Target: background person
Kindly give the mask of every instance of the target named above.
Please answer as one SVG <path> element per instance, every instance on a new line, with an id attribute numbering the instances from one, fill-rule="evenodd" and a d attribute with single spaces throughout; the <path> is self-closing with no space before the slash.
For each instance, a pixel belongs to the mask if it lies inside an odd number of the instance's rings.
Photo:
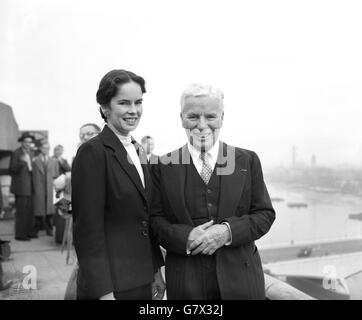
<path id="1" fill-rule="evenodd" d="M 42 226 L 44 225 L 47 235 L 52 236 L 54 231 L 52 231 L 53 225 L 52 219 L 55 209 L 53 202 L 53 181 L 59 174 L 59 166 L 58 161 L 49 156 L 49 151 L 50 147 L 47 142 L 43 142 L 41 146 L 39 155 L 33 159 L 33 172 L 32 170 L 33 178 L 33 187 L 34 191 L 33 196 L 33 210 L 35 218 L 34 234 L 37 235 Z"/>
<path id="2" fill-rule="evenodd" d="M 142 146 L 146 152 L 147 160 L 149 164 L 156 164 L 157 162 L 158 156 L 153 153 L 154 147 L 154 138 L 148 135 L 147 135 L 143 137 L 142 136 L 141 143 Z"/>
<path id="3" fill-rule="evenodd" d="M 89 140 L 95 136 L 101 131 L 100 127 L 96 124 L 92 123 L 86 123 L 80 127 L 78 136 L 80 140 L 78 144 L 78 148 L 83 143 Z M 65 230 L 65 220 L 63 214 L 61 216 L 59 210 L 56 210 L 54 217 L 55 231 L 55 239 L 56 243 L 60 244 L 62 243 Z M 65 200 L 71 202 L 71 169 L 67 162 L 66 162 L 70 170 L 65 172 L 64 182 L 61 187 L 56 187 L 57 194 L 62 193 Z M 64 213 L 66 214 L 69 213 L 68 210 Z M 62 155 L 63 150 L 62 148 L 61 153 Z M 65 165 L 64 168 L 68 168 Z M 60 152 L 58 150 L 58 155 Z"/>
<path id="4" fill-rule="evenodd" d="M 70 173 L 71 169 L 70 165 L 69 165 L 67 160 L 62 157 L 64 151 L 64 147 L 61 145 L 57 145 L 53 150 L 53 154 L 52 158 L 58 162 L 59 172 L 59 176 L 64 175 L 68 173 Z M 65 222 L 63 218 L 59 215 L 58 210 L 55 210 L 54 219 L 53 219 L 55 230 L 55 242 L 59 244 L 63 243 L 62 242 L 65 224 Z"/>
<path id="5" fill-rule="evenodd" d="M 15 150 L 11 157 L 9 170 L 11 175 L 11 183 L 10 192 L 15 195 L 15 239 L 19 241 L 28 241 L 35 236 L 32 232 L 34 221 L 33 217 L 32 202 L 33 187 L 32 176 L 32 162 L 33 154 L 31 147 L 34 140 L 34 136 L 28 133 L 23 133 L 21 137 L 17 140 L 21 143 L 21 147 Z"/>
<path id="6" fill-rule="evenodd" d="M 78 148 L 82 143 L 86 142 L 98 134 L 101 130 L 99 126 L 93 123 L 87 123 L 80 127 L 79 134 L 80 144 L 79 142 Z"/>
<path id="7" fill-rule="evenodd" d="M 97 135 L 101 131 L 98 125 L 92 123 L 88 123 L 81 126 L 79 130 L 79 135 L 80 141 L 78 147 L 82 146 L 81 145 Z M 65 293 L 64 300 L 77 300 L 77 278 L 79 267 L 77 262 L 68 281 Z M 62 188 L 64 193 L 64 198 L 69 201 L 71 206 L 71 175 L 66 176 L 64 187 Z M 64 228 L 63 226 L 63 230 L 62 234 L 61 239 L 63 239 Z M 63 222 L 65 225 L 65 219 L 61 219 Z M 70 242 L 70 239 L 66 240 Z M 70 212 L 67 210 L 68 214 Z M 72 219 L 72 217 L 69 218 Z"/>
<path id="8" fill-rule="evenodd" d="M 53 154 L 52 158 L 58 162 L 59 171 L 59 175 L 64 174 L 71 171 L 71 168 L 67 160 L 62 157 L 64 151 L 64 147 L 61 145 L 56 145 L 58 146 L 54 147 Z"/>

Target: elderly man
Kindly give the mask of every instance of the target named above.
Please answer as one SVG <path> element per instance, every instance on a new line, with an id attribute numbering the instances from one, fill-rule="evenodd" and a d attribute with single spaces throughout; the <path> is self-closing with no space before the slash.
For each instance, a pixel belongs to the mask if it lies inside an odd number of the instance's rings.
<path id="1" fill-rule="evenodd" d="M 86 123 L 80 127 L 79 132 L 80 143 L 78 144 L 78 148 L 82 143 L 86 142 L 92 138 L 97 135 L 101 132 L 101 130 L 99 126 L 93 123 Z"/>
<path id="2" fill-rule="evenodd" d="M 167 250 L 166 267 L 167 299 L 198 299 L 209 300 L 232 299 L 265 299 L 264 277 L 260 257 L 254 242 L 268 232 L 275 218 L 275 213 L 263 179 L 263 175 L 259 159 L 255 152 L 230 146 L 219 140 L 219 133 L 223 123 L 224 114 L 223 93 L 219 90 L 210 86 L 195 84 L 186 88 L 181 97 L 181 120 L 189 142 L 181 148 L 161 157 L 158 165 L 152 167 L 154 186 L 151 222 L 152 229 L 160 244 Z"/>

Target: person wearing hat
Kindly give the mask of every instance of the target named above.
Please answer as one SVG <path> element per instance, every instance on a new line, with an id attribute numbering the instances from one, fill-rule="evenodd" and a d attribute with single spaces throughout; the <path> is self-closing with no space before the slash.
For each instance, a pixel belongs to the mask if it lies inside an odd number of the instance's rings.
<path id="1" fill-rule="evenodd" d="M 15 195 L 15 206 L 16 210 L 15 217 L 15 239 L 19 241 L 28 241 L 35 236 L 32 233 L 33 223 L 32 200 L 32 162 L 33 154 L 31 148 L 34 138 L 30 133 L 23 133 L 18 140 L 22 145 L 14 151 L 11 158 L 9 170 L 12 178 L 10 191 Z"/>

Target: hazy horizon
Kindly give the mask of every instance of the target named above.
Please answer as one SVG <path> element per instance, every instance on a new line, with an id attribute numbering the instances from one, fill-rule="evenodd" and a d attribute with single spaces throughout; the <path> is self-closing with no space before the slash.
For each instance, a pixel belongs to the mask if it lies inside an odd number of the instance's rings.
<path id="1" fill-rule="evenodd" d="M 147 133 L 155 137 L 157 154 L 162 154 L 183 145 L 186 139 L 179 117 L 179 99 L 184 86 L 194 82 L 205 82 L 219 87 L 225 94 L 225 119 L 220 138 L 228 144 L 257 151 L 265 168 L 291 164 L 291 147 L 297 146 L 298 160 L 309 164 L 313 153 L 319 165 L 334 166 L 349 165 L 360 168 L 362 161 L 361 125 L 362 89 L 362 18 L 362 4 L 357 1 L 260 1 L 256 2 L 234 1 L 223 3 L 216 1 L 149 1 L 143 0 L 128 2 L 117 1 L 23 0 L 1 0 L 0 8 L 0 101 L 11 106 L 20 129 L 48 130 L 51 147 L 59 143 L 65 145 L 65 157 L 70 160 L 74 155 L 78 141 L 78 128 L 88 122 L 102 123 L 94 97 L 101 77 L 111 69 L 126 69 L 134 71 L 146 79 L 147 92 L 144 96 L 144 114 L 134 136 L 138 140 Z"/>

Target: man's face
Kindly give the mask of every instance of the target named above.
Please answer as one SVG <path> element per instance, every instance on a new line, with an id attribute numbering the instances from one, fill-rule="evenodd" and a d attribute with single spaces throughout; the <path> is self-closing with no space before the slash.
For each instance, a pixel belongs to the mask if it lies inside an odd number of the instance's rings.
<path id="1" fill-rule="evenodd" d="M 33 142 L 31 138 L 27 138 L 23 139 L 22 143 L 22 147 L 26 150 L 29 151 L 31 147 L 32 143 Z"/>
<path id="2" fill-rule="evenodd" d="M 54 156 L 57 158 L 61 158 L 61 157 L 63 153 L 63 148 L 59 147 L 55 149 L 54 150 Z"/>
<path id="3" fill-rule="evenodd" d="M 42 154 L 47 156 L 49 154 L 49 150 L 50 148 L 49 144 L 43 144 L 40 148 L 40 150 Z"/>
<path id="4" fill-rule="evenodd" d="M 83 127 L 80 129 L 79 135 L 81 142 L 82 143 L 86 142 L 98 134 L 98 132 L 92 125 L 88 125 Z"/>
<path id="5" fill-rule="evenodd" d="M 205 96 L 201 96 L 197 97 L 187 97 L 185 101 L 181 116 L 182 124 L 186 131 L 189 141 L 194 147 L 200 151 L 206 151 L 210 150 L 218 138 L 220 129 L 222 127 L 224 114 L 220 102 L 217 98 Z"/>

